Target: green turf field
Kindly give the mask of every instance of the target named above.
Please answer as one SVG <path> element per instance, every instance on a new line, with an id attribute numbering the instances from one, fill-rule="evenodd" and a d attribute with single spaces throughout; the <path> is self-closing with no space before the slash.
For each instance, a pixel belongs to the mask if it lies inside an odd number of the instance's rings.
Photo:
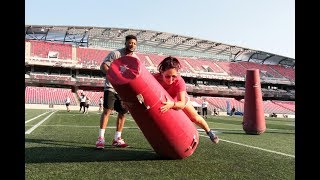
<path id="1" fill-rule="evenodd" d="M 294 119 L 272 118 L 266 118 L 267 131 L 260 135 L 249 135 L 244 132 L 241 125 L 242 117 L 211 117 L 207 119 L 209 126 L 216 131 L 220 139 L 219 144 L 213 144 L 203 131 L 199 128 L 200 141 L 198 146 L 192 155 L 182 160 L 164 160 L 156 154 L 132 118 L 128 116 L 122 136 L 130 147 L 126 148 L 114 148 L 110 147 L 115 131 L 115 117 L 110 118 L 105 135 L 106 143 L 105 150 L 95 150 L 95 144 L 98 134 L 100 113 L 96 112 L 89 112 L 89 114 L 83 114 L 77 111 L 67 112 L 63 110 L 52 112 L 45 110 L 27 110 L 25 112 L 25 178 L 29 180 L 35 179 L 130 179 L 206 179 L 229 180 L 233 179 L 254 180 L 295 180 L 295 132 Z"/>

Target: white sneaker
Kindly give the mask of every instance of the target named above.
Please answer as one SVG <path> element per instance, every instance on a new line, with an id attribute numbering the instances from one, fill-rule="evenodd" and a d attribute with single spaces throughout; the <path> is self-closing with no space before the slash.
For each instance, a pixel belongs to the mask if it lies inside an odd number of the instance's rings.
<path id="1" fill-rule="evenodd" d="M 103 149 L 105 145 L 105 141 L 103 137 L 98 137 L 98 140 L 96 142 L 96 148 L 99 149 Z"/>

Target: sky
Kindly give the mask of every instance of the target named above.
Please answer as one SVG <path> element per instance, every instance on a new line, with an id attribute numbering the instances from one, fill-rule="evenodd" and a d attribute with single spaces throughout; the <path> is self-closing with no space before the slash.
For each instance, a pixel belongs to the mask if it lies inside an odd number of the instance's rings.
<path id="1" fill-rule="evenodd" d="M 25 24 L 30 25 L 53 25 L 86 26 L 140 29 L 164 32 L 227 44 L 271 53 L 295 59 L 295 0 L 120 0 L 56 0 L 52 1 L 32 0 L 25 0 Z"/>

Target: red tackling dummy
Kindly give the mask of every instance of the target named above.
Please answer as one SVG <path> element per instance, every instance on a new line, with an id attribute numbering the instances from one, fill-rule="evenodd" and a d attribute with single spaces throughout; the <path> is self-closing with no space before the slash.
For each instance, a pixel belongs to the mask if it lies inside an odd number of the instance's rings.
<path id="1" fill-rule="evenodd" d="M 107 73 L 107 77 L 112 85 L 128 108 L 129 111 L 146 138 L 156 153 L 165 158 L 174 159 L 183 159 L 194 153 L 199 141 L 199 135 L 196 127 L 182 110 L 175 110 L 171 109 L 164 113 L 160 113 L 160 107 L 163 106 L 162 102 L 166 101 L 166 97 L 172 101 L 173 99 L 146 68 L 139 59 L 131 56 L 125 56 L 113 61 Z"/>
<path id="2" fill-rule="evenodd" d="M 260 80 L 259 69 L 248 69 L 246 73 L 245 92 L 244 110 L 243 123 L 243 130 L 248 134 L 257 134 L 255 135 L 262 134 L 266 129 L 266 124 L 264 115 L 264 111 L 262 95 L 261 86 Z"/>

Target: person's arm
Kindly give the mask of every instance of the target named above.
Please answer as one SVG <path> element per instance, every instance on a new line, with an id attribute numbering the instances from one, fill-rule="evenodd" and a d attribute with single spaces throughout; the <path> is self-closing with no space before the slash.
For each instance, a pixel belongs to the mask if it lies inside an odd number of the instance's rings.
<path id="1" fill-rule="evenodd" d="M 169 100 L 166 96 L 166 101 L 162 103 L 165 105 L 160 108 L 160 111 L 163 113 L 169 110 L 170 109 L 176 109 L 174 110 L 183 109 L 185 107 L 186 103 L 186 91 L 181 91 L 180 93 L 179 91 L 177 98 L 179 100 L 175 101 L 173 101 Z"/>
<path id="2" fill-rule="evenodd" d="M 100 70 L 105 74 L 107 74 L 107 72 L 109 68 L 107 64 L 103 62 L 100 67 Z"/>
<path id="3" fill-rule="evenodd" d="M 178 110 L 179 109 L 183 109 L 186 105 L 186 91 L 181 91 L 180 93 L 179 91 L 177 98 L 178 100 L 174 102 L 174 106 L 173 104 L 172 109 Z"/>
<path id="4" fill-rule="evenodd" d="M 107 72 L 111 63 L 115 58 L 115 54 L 112 50 L 105 58 L 101 64 L 100 66 L 100 70 L 105 74 L 107 74 Z"/>

